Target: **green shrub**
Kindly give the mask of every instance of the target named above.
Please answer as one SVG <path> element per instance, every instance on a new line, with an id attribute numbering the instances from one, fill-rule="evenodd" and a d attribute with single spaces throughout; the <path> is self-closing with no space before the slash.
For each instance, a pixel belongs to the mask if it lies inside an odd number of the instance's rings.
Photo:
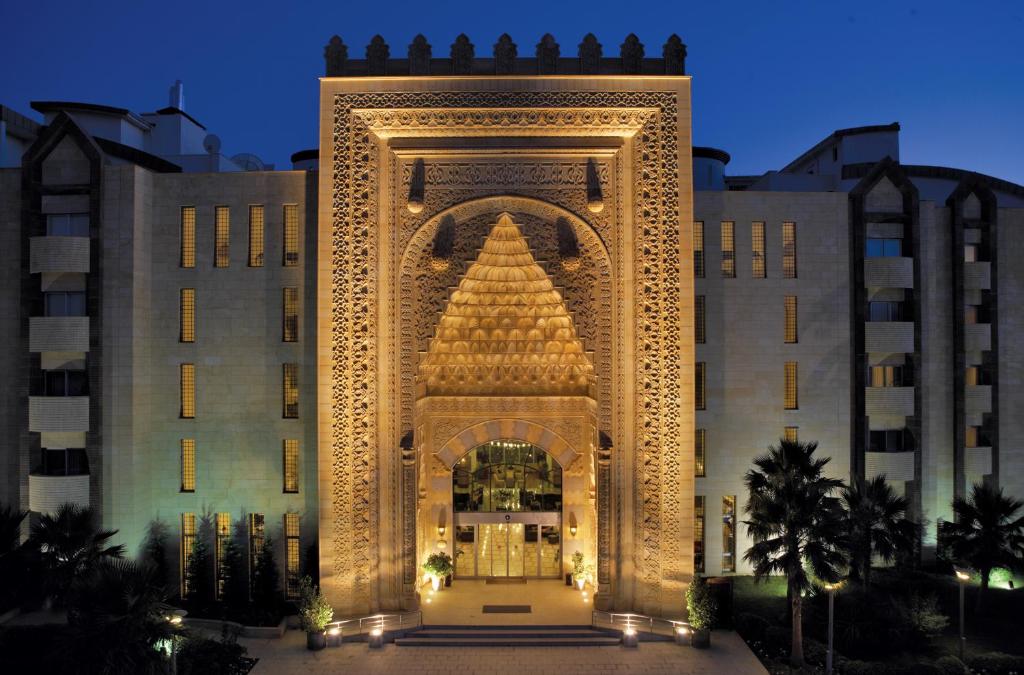
<path id="1" fill-rule="evenodd" d="M 736 616 L 736 628 L 739 633 L 747 642 L 751 642 L 755 641 L 759 642 L 764 640 L 765 632 L 771 625 L 769 621 L 760 615 L 749 613 L 742 613 Z"/>
<path id="2" fill-rule="evenodd" d="M 911 596 L 906 605 L 907 618 L 917 638 L 926 640 L 940 635 L 949 623 L 948 617 L 940 611 L 936 595 L 915 595 Z"/>
<path id="3" fill-rule="evenodd" d="M 453 562 L 451 556 L 444 552 L 436 552 L 430 554 L 422 567 L 427 573 L 435 577 L 442 579 L 453 572 L 454 568 Z"/>
<path id="4" fill-rule="evenodd" d="M 718 609 L 717 602 L 712 590 L 704 577 L 695 577 L 688 587 L 686 593 L 686 601 L 688 613 L 688 620 L 691 626 L 696 629 L 710 629 L 714 626 Z"/>
<path id="5" fill-rule="evenodd" d="M 237 635 L 225 630 L 219 641 L 199 636 L 190 636 L 183 640 L 177 651 L 177 675 L 243 675 L 251 669 L 253 660 L 245 657 L 247 649 L 237 643 Z"/>
<path id="6" fill-rule="evenodd" d="M 991 652 L 967 657 L 967 665 L 974 671 L 985 673 L 985 675 L 1021 675 L 1024 671 L 1024 656 L 1013 655 L 999 652 Z"/>
<path id="7" fill-rule="evenodd" d="M 951 655 L 947 655 L 936 660 L 934 666 L 944 675 L 968 675 L 969 672 L 966 665 L 961 660 L 956 657 Z"/>
<path id="8" fill-rule="evenodd" d="M 299 609 L 300 627 L 307 632 L 322 632 L 333 617 L 333 609 L 322 594 L 317 586 L 313 585 L 312 580 L 308 577 L 304 577 L 300 580 L 299 589 L 300 598 Z"/>

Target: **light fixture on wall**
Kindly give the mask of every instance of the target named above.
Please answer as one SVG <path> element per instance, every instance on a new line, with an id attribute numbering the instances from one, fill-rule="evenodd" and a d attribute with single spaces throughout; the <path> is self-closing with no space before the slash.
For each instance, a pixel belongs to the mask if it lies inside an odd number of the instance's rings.
<path id="1" fill-rule="evenodd" d="M 440 524 L 437 528 L 438 536 L 443 538 L 445 534 L 446 530 L 446 526 L 444 524 Z"/>
<path id="2" fill-rule="evenodd" d="M 572 537 L 575 537 L 578 531 L 578 527 L 574 513 L 570 513 L 569 524 L 569 532 Z"/>

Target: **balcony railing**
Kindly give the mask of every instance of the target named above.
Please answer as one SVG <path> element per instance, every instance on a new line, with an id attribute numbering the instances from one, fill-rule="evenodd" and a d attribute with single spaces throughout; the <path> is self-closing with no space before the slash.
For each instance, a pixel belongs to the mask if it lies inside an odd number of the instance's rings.
<path id="1" fill-rule="evenodd" d="M 60 476 L 43 475 L 34 473 L 29 475 L 29 509 L 34 512 L 44 514 L 52 513 L 61 505 L 65 503 L 71 503 L 83 506 L 89 506 L 90 490 L 89 486 L 90 478 L 89 474 Z"/>
<path id="2" fill-rule="evenodd" d="M 964 350 L 967 352 L 979 352 L 991 350 L 991 324 L 987 323 L 977 323 L 964 325 Z"/>
<path id="3" fill-rule="evenodd" d="M 55 236 L 30 237 L 30 273 L 90 273 L 90 239 L 86 237 Z"/>
<path id="4" fill-rule="evenodd" d="M 83 432 L 89 430 L 89 396 L 29 396 L 29 431 L 36 432 Z"/>
<path id="5" fill-rule="evenodd" d="M 865 473 L 868 480 L 884 473 L 888 481 L 908 481 L 914 479 L 914 451 L 890 452 L 875 452 L 867 451 L 865 455 Z"/>
<path id="6" fill-rule="evenodd" d="M 965 410 L 968 415 L 978 415 L 992 412 L 991 385 L 967 385 L 965 388 Z"/>
<path id="7" fill-rule="evenodd" d="M 913 258 L 907 257 L 871 257 L 864 260 L 864 286 L 871 288 L 913 288 Z"/>
<path id="8" fill-rule="evenodd" d="M 987 290 L 991 288 L 991 263 L 986 261 L 980 261 L 976 262 L 964 262 L 964 288 L 967 290 Z"/>
<path id="9" fill-rule="evenodd" d="M 865 350 L 869 353 L 914 353 L 914 323 L 907 321 L 867 321 L 865 325 Z"/>
<path id="10" fill-rule="evenodd" d="M 53 317 L 30 317 L 29 340 L 29 347 L 31 352 L 57 351 L 62 352 L 89 352 L 89 317 L 81 316 L 55 316 Z"/>
<path id="11" fill-rule="evenodd" d="M 892 417 L 890 416 L 907 417 L 915 415 L 915 406 L 914 387 L 865 387 L 865 414 L 870 417 L 875 416 Z"/>

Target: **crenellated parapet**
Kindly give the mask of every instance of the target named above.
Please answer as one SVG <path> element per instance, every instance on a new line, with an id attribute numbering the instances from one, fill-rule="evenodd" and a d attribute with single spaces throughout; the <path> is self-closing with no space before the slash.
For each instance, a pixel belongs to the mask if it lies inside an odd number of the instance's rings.
<path id="1" fill-rule="evenodd" d="M 636 35 L 631 33 L 622 42 L 617 55 L 608 55 L 592 33 L 582 37 L 575 56 L 563 55 L 559 45 L 551 34 L 545 34 L 533 50 L 520 50 L 509 34 L 502 34 L 494 43 L 490 57 L 477 57 L 474 45 L 465 34 L 460 34 L 451 46 L 447 58 L 434 58 L 432 47 L 423 35 L 417 35 L 407 49 L 405 58 L 392 58 L 389 46 L 380 35 L 375 36 L 366 48 L 364 59 L 348 59 L 348 48 L 339 36 L 332 36 L 324 51 L 326 77 L 395 76 L 440 76 L 463 75 L 490 76 L 500 75 L 519 76 L 552 75 L 685 75 L 686 46 L 676 34 L 671 35 L 662 47 L 660 58 L 647 56 L 643 44 Z"/>

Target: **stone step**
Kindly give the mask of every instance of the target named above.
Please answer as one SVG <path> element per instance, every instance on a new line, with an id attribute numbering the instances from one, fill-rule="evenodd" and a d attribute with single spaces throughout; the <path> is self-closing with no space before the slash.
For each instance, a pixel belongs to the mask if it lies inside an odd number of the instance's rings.
<path id="1" fill-rule="evenodd" d="M 395 644 L 401 646 L 612 646 L 621 644 L 621 638 L 617 633 L 595 629 L 589 626 L 510 626 L 506 625 L 480 626 L 450 626 L 428 625 L 395 639 Z"/>

